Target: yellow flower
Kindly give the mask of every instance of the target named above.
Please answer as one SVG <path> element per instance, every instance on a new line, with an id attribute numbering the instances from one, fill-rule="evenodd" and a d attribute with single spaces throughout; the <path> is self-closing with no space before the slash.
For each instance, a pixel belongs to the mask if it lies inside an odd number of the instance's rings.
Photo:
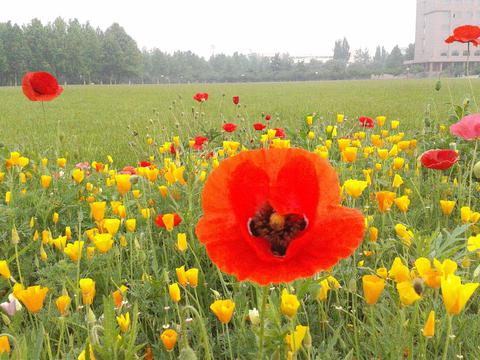
<path id="1" fill-rule="evenodd" d="M 347 193 L 347 194 L 356 199 L 356 198 L 360 197 L 368 185 L 367 181 L 354 180 L 350 179 L 346 181 L 345 180 L 344 185 L 343 185 Z"/>
<path id="2" fill-rule="evenodd" d="M 7 191 L 5 194 L 5 203 L 8 205 L 11 201 L 11 191 Z"/>
<path id="3" fill-rule="evenodd" d="M 393 161 L 393 169 L 398 170 L 402 169 L 404 165 L 405 161 L 405 159 L 400 157 L 395 157 Z"/>
<path id="4" fill-rule="evenodd" d="M 378 126 L 383 127 L 385 123 L 386 119 L 386 116 L 377 116 L 376 119 Z"/>
<path id="5" fill-rule="evenodd" d="M 351 163 L 355 162 L 357 157 L 358 148 L 348 146 L 350 147 L 346 147 L 344 151 L 342 151 L 342 159 L 344 162 Z"/>
<path id="6" fill-rule="evenodd" d="M 351 142 L 351 140 L 349 139 L 338 139 L 337 141 L 338 143 L 340 152 L 343 152 L 346 148 L 350 146 Z"/>
<path id="7" fill-rule="evenodd" d="M 395 230 L 398 237 L 402 239 L 403 243 L 407 246 L 410 246 L 412 242 L 413 238 L 413 232 L 409 230 L 407 230 L 406 226 L 402 224 L 396 224 L 395 226 Z"/>
<path id="8" fill-rule="evenodd" d="M 441 283 L 441 287 L 443 300 L 447 313 L 451 315 L 457 315 L 461 312 L 472 295 L 479 285 L 479 283 L 472 283 L 462 284 L 460 277 L 452 274 L 449 274 L 446 278 L 442 278 Z"/>
<path id="9" fill-rule="evenodd" d="M 367 304 L 372 305 L 376 304 L 385 286 L 385 280 L 380 277 L 373 275 L 366 275 L 362 277 L 362 282 L 365 299 Z"/>
<path id="10" fill-rule="evenodd" d="M 336 117 L 337 123 L 343 123 L 345 116 L 344 114 L 337 114 L 337 119 Z"/>
<path id="11" fill-rule="evenodd" d="M 160 338 L 165 347 L 168 352 L 172 351 L 175 346 L 177 339 L 178 336 L 176 331 L 172 329 L 168 329 L 164 331 L 161 333 Z"/>
<path id="12" fill-rule="evenodd" d="M 158 187 L 158 188 L 161 195 L 161 196 L 165 198 L 166 197 L 168 193 L 168 189 L 167 186 L 163 185 L 161 186 Z"/>
<path id="13" fill-rule="evenodd" d="M 328 294 L 329 290 L 342 288 L 341 287 L 339 283 L 333 276 L 330 276 L 320 282 L 320 290 L 318 295 L 318 299 L 321 301 L 326 301 L 327 299 Z"/>
<path id="14" fill-rule="evenodd" d="M 72 261 L 76 263 L 81 258 L 83 246 L 84 246 L 84 241 L 75 241 L 72 243 L 67 244 L 63 251 Z"/>
<path id="15" fill-rule="evenodd" d="M 480 249 L 480 234 L 477 234 L 479 235 L 469 237 L 468 239 L 467 246 L 468 251 L 472 252 L 476 251 Z"/>
<path id="16" fill-rule="evenodd" d="M 104 219 L 103 225 L 104 229 L 106 229 L 109 234 L 113 236 L 118 232 L 120 225 L 120 220 L 118 219 Z"/>
<path id="17" fill-rule="evenodd" d="M 114 242 L 111 234 L 109 233 L 105 233 L 101 234 L 96 234 L 94 238 L 94 244 L 96 248 L 97 249 L 103 254 L 108 252 L 112 247 Z"/>
<path id="18" fill-rule="evenodd" d="M 93 202 L 91 203 L 90 204 L 91 214 L 94 220 L 98 222 L 101 222 L 104 218 L 105 212 L 106 202 Z"/>
<path id="19" fill-rule="evenodd" d="M 173 284 L 169 285 L 169 293 L 170 297 L 173 302 L 177 303 L 180 301 L 181 297 L 180 289 L 177 282 Z"/>
<path id="20" fill-rule="evenodd" d="M 398 120 L 392 120 L 390 124 L 391 125 L 391 129 L 393 130 L 397 129 L 400 123 Z"/>
<path id="21" fill-rule="evenodd" d="M 41 180 L 40 178 L 42 188 L 45 189 L 46 189 L 50 186 L 52 179 L 52 177 L 48 175 L 41 175 Z"/>
<path id="22" fill-rule="evenodd" d="M 235 304 L 232 300 L 228 299 L 226 300 L 217 300 L 213 303 L 210 306 L 210 308 L 214 314 L 215 314 L 219 321 L 223 323 L 224 324 L 228 324 L 231 320 L 235 308 Z"/>
<path id="23" fill-rule="evenodd" d="M 125 221 L 126 230 L 129 232 L 135 232 L 136 226 L 136 219 L 132 218 Z"/>
<path id="24" fill-rule="evenodd" d="M 67 241 L 67 237 L 65 236 L 61 236 L 59 237 L 51 240 L 51 245 L 52 245 L 58 250 L 63 252 Z"/>
<path id="25" fill-rule="evenodd" d="M 418 273 L 428 286 L 434 288 L 440 288 L 441 282 L 441 278 L 444 278 L 453 273 L 457 270 L 457 265 L 454 261 L 447 259 L 442 263 L 436 259 L 433 260 L 434 268 L 432 268 L 430 260 L 426 258 L 418 258 L 415 262 L 415 267 Z"/>
<path id="26" fill-rule="evenodd" d="M 420 299 L 421 299 L 421 297 L 416 291 L 412 282 L 413 281 L 406 281 L 398 283 L 397 284 L 397 288 L 400 298 L 400 300 L 402 304 L 407 306 L 412 304 Z"/>
<path id="27" fill-rule="evenodd" d="M 185 233 L 178 233 L 177 236 L 177 247 L 179 251 L 183 252 L 187 250 L 188 246 L 186 235 Z"/>
<path id="28" fill-rule="evenodd" d="M 141 193 L 140 194 L 140 190 L 136 189 L 137 190 L 132 190 L 132 194 L 136 200 L 137 199 L 139 198 Z"/>
<path id="29" fill-rule="evenodd" d="M 66 164 L 67 160 L 66 158 L 58 158 L 57 161 L 57 166 L 62 167 L 60 168 L 64 168 Z"/>
<path id="30" fill-rule="evenodd" d="M 428 337 L 426 338 L 431 338 L 434 336 L 435 332 L 435 312 L 432 310 L 429 314 L 429 315 L 425 324 L 422 332 L 423 336 Z"/>
<path id="31" fill-rule="evenodd" d="M 124 296 L 127 293 L 128 289 L 129 288 L 124 285 L 121 285 L 120 288 L 113 292 L 112 294 L 113 300 L 114 298 L 115 307 L 118 308 L 122 305 Z"/>
<path id="32" fill-rule="evenodd" d="M 65 235 L 68 241 L 69 240 L 72 238 L 72 234 L 71 229 L 69 226 L 66 226 L 65 229 Z"/>
<path id="33" fill-rule="evenodd" d="M 72 177 L 77 184 L 81 183 L 84 179 L 85 178 L 85 174 L 83 170 L 78 168 L 72 171 Z"/>
<path id="34" fill-rule="evenodd" d="M 480 220 L 480 213 L 478 212 L 473 212 L 470 207 L 462 207 L 461 210 L 461 217 L 462 221 L 464 224 L 469 223 L 474 224 Z"/>
<path id="35" fill-rule="evenodd" d="M 95 360 L 95 358 L 92 347 L 91 345 L 88 345 L 89 349 L 89 356 L 90 360 Z M 86 360 L 86 353 L 84 349 L 80 354 L 78 358 L 78 360 Z"/>
<path id="36" fill-rule="evenodd" d="M 6 353 L 10 353 L 11 350 L 9 341 L 8 336 L 0 336 L 0 354 Z"/>
<path id="37" fill-rule="evenodd" d="M 440 200 L 440 204 L 442 211 L 443 214 L 447 216 L 451 215 L 456 204 L 456 201 Z"/>
<path id="38" fill-rule="evenodd" d="M 376 270 L 376 274 L 382 278 L 382 279 L 386 279 L 388 275 L 388 271 L 385 267 L 381 267 Z"/>
<path id="39" fill-rule="evenodd" d="M 405 265 L 403 264 L 402 260 L 398 257 L 396 257 L 388 273 L 389 277 L 393 279 L 395 282 L 400 283 L 406 281 L 410 281 L 411 279 L 410 272 L 409 268 Z"/>
<path id="40" fill-rule="evenodd" d="M 31 286 L 26 289 L 20 290 L 16 296 L 24 305 L 30 313 L 37 313 L 43 308 L 46 295 L 49 289 L 47 287 L 35 286 Z"/>
<path id="41" fill-rule="evenodd" d="M 66 316 L 67 312 L 71 302 L 71 298 L 67 295 L 69 294 L 64 294 L 66 295 L 62 295 L 56 299 L 55 304 L 56 302 L 56 306 L 61 316 Z"/>
<path id="42" fill-rule="evenodd" d="M 394 202 L 397 207 L 401 212 L 405 213 L 408 211 L 410 203 L 411 202 L 408 196 L 406 195 L 395 199 Z"/>
<path id="43" fill-rule="evenodd" d="M 195 287 L 198 285 L 198 276 L 199 270 L 196 268 L 192 268 L 188 270 L 185 273 L 188 283 L 190 286 Z"/>
<path id="44" fill-rule="evenodd" d="M 96 294 L 95 281 L 94 281 L 90 278 L 82 278 L 84 279 L 80 279 L 79 284 L 81 290 L 83 303 L 85 305 L 90 305 L 92 304 Z"/>
<path id="45" fill-rule="evenodd" d="M 124 316 L 123 314 L 118 317 L 116 317 L 116 319 L 121 331 L 124 333 L 128 331 L 130 324 L 130 316 L 128 311 Z"/>
<path id="46" fill-rule="evenodd" d="M 176 274 L 179 285 L 186 286 L 188 281 L 186 275 L 185 268 L 186 267 L 182 266 L 178 268 L 176 268 Z"/>
<path id="47" fill-rule="evenodd" d="M 289 294 L 288 290 L 283 288 L 281 296 L 281 312 L 288 317 L 292 318 L 296 315 L 299 305 L 300 307 L 300 303 L 298 300 L 297 296 L 294 294 Z"/>
<path id="48" fill-rule="evenodd" d="M 7 261 L 3 260 L 1 261 L 0 262 L 0 275 L 7 280 L 10 279 L 11 275 L 11 274 Z"/>
<path id="49" fill-rule="evenodd" d="M 369 240 L 372 242 L 376 242 L 378 239 L 378 228 L 374 227 L 370 227 L 369 230 Z"/>
<path id="50" fill-rule="evenodd" d="M 397 174 L 395 174 L 393 182 L 392 187 L 397 188 L 399 188 L 404 182 L 401 176 Z"/>
<path id="51" fill-rule="evenodd" d="M 117 187 L 118 192 L 122 195 L 125 195 L 131 188 L 130 175 L 128 174 L 120 174 L 115 176 L 115 179 Z"/>
<path id="52" fill-rule="evenodd" d="M 291 351 L 296 352 L 300 350 L 303 341 L 309 329 L 307 326 L 297 325 L 293 334 L 291 333 L 290 333 L 286 336 L 285 340 L 290 350 Z"/>

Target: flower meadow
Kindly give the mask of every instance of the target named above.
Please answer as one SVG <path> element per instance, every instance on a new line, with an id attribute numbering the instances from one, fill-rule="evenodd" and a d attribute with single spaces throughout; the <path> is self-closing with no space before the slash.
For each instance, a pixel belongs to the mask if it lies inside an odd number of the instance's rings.
<path id="1" fill-rule="evenodd" d="M 57 151 L 54 157 L 3 148 L 0 169 L 0 222 L 2 249 L 0 261 L 1 357 L 17 359 L 389 359 L 478 358 L 480 256 L 480 212 L 479 193 L 480 164 L 477 154 L 480 131 L 480 115 L 474 99 L 452 106 L 450 116 L 442 121 L 427 119 L 421 132 L 410 132 L 403 121 L 385 116 L 341 113 L 325 116 L 315 113 L 300 114 L 294 126 L 285 126 L 277 115 L 265 112 L 254 119 L 249 117 L 241 97 L 231 93 L 228 103 L 236 115 L 211 129 L 203 120 L 220 116 L 215 110 L 221 100 L 200 91 L 189 98 L 195 123 L 173 135 L 161 132 L 140 139 L 148 155 L 126 164 L 106 153 L 78 162 Z M 50 73 L 26 73 L 22 88 L 26 98 L 42 109 L 41 123 L 50 117 L 44 103 L 55 106 L 57 98 L 67 93 Z"/>

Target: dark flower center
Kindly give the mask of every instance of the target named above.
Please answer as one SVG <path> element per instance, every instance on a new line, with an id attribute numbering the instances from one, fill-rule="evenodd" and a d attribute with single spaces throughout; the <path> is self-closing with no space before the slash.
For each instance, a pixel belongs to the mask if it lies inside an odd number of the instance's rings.
<path id="1" fill-rule="evenodd" d="M 267 240 L 270 245 L 272 254 L 282 257 L 286 254 L 287 249 L 290 244 L 307 226 L 307 221 L 304 215 L 292 214 L 282 215 L 276 212 L 274 208 L 269 203 L 265 203 L 260 209 L 248 222 L 248 229 L 253 236 Z"/>

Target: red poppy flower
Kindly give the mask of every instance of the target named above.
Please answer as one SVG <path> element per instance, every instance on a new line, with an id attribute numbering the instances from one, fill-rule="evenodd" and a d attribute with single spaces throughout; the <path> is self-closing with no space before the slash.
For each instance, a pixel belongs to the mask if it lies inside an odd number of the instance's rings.
<path id="1" fill-rule="evenodd" d="M 267 114 L 265 117 L 266 122 L 267 121 L 271 120 L 271 115 Z"/>
<path id="2" fill-rule="evenodd" d="M 467 43 L 471 43 L 475 46 L 478 46 L 480 43 L 480 27 L 476 26 L 468 25 L 464 25 L 454 29 L 453 35 L 450 36 L 444 41 L 449 44 L 454 42 Z"/>
<path id="3" fill-rule="evenodd" d="M 262 149 L 243 152 L 236 156 L 225 160 L 209 175 L 202 194 L 203 217 L 199 221 L 196 228 L 197 237 L 205 246 L 211 260 L 224 272 L 235 275 L 240 280 L 250 280 L 262 285 L 292 281 L 296 279 L 311 276 L 320 271 L 331 267 L 341 259 L 350 256 L 362 240 L 365 228 L 363 216 L 358 210 L 340 206 L 339 180 L 336 172 L 328 162 L 317 155 L 301 149 Z"/>
<path id="4" fill-rule="evenodd" d="M 163 218 L 164 214 L 160 214 L 156 216 L 155 223 L 157 227 L 165 228 L 166 226 L 164 222 L 163 223 Z M 182 220 L 178 214 L 177 213 L 173 213 L 174 217 L 173 216 L 174 221 L 173 225 L 176 226 L 180 224 Z"/>
<path id="5" fill-rule="evenodd" d="M 453 150 L 429 150 L 421 155 L 420 159 L 424 167 L 431 169 L 442 170 L 446 170 L 453 166 L 457 162 L 459 158 L 458 153 Z"/>
<path id="6" fill-rule="evenodd" d="M 140 161 L 139 166 L 142 167 L 150 167 L 151 165 L 152 164 L 148 161 Z"/>
<path id="7" fill-rule="evenodd" d="M 48 72 L 27 72 L 23 78 L 22 85 L 23 92 L 28 99 L 32 101 L 50 101 L 56 98 L 62 93 L 63 89 L 58 83 L 56 78 Z"/>
<path id="8" fill-rule="evenodd" d="M 104 164 L 100 162 L 96 162 L 98 163 L 95 163 L 95 168 L 96 172 L 98 172 L 103 171 L 104 167 Z"/>
<path id="9" fill-rule="evenodd" d="M 134 167 L 132 166 L 125 166 L 120 172 L 120 174 L 124 174 L 135 175 L 136 173 L 136 171 Z"/>
<path id="10" fill-rule="evenodd" d="M 361 127 L 369 128 L 373 128 L 374 126 L 374 120 L 368 117 L 360 117 L 359 119 L 359 123 Z"/>
<path id="11" fill-rule="evenodd" d="M 208 141 L 208 138 L 203 136 L 198 136 L 193 140 L 195 141 L 193 147 L 196 150 L 202 150 L 204 142 Z"/>
<path id="12" fill-rule="evenodd" d="M 468 141 L 475 140 L 480 138 L 480 113 L 475 114 L 471 114 L 462 118 L 460 121 L 450 126 L 450 132 L 455 135 L 460 137 Z"/>
<path id="13" fill-rule="evenodd" d="M 274 130 L 276 130 L 275 136 L 283 139 L 287 136 L 286 135 L 285 130 L 282 128 L 274 128 Z"/>
<path id="14" fill-rule="evenodd" d="M 171 144 L 170 148 L 170 152 L 172 155 L 176 155 L 177 153 L 177 152 L 173 144 Z"/>
<path id="15" fill-rule="evenodd" d="M 236 124 L 232 123 L 227 123 L 223 125 L 223 130 L 230 133 L 230 132 L 234 132 L 236 130 L 237 126 Z"/>
<path id="16" fill-rule="evenodd" d="M 234 96 L 233 95 L 232 100 L 235 105 L 238 105 L 239 104 L 239 100 L 240 100 L 239 96 Z"/>
<path id="17" fill-rule="evenodd" d="M 195 100 L 199 102 L 204 102 L 208 100 L 208 93 L 196 93 L 193 98 Z"/>
<path id="18" fill-rule="evenodd" d="M 254 124 L 253 125 L 254 129 L 258 131 L 261 131 L 265 129 L 266 127 L 267 126 L 261 123 L 256 123 Z"/>

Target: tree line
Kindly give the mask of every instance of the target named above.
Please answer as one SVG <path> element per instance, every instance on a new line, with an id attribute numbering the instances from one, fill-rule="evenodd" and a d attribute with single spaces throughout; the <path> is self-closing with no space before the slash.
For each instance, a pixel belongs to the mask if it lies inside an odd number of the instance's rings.
<path id="1" fill-rule="evenodd" d="M 379 46 L 372 57 L 367 50 L 359 49 L 352 53 L 347 39 L 339 40 L 334 44 L 333 58 L 325 62 L 313 60 L 309 62 L 296 61 L 291 55 L 278 53 L 271 57 L 254 54 L 212 55 L 208 60 L 189 51 L 177 51 L 173 53 L 167 53 L 157 48 L 140 50 L 135 40 L 118 24 L 114 23 L 104 31 L 94 27 L 88 22 L 83 24 L 76 19 L 67 21 L 58 17 L 55 21 L 45 24 L 36 18 L 26 25 L 13 24 L 10 22 L 0 23 L 0 85 L 18 85 L 24 73 L 28 71 L 48 71 L 55 75 L 61 83 L 85 84 L 206 82 L 279 81 L 291 81 L 333 79 L 364 78 L 387 73 L 397 75 L 408 70 L 403 64 L 405 60 L 413 59 L 414 48 L 413 44 L 403 51 L 397 45 L 389 52 L 383 47 Z"/>

